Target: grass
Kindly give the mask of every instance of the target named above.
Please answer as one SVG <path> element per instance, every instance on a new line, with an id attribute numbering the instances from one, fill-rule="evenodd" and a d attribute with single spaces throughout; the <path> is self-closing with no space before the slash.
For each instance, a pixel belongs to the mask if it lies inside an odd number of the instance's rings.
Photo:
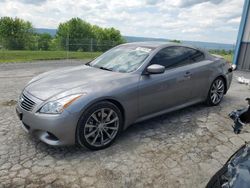
<path id="1" fill-rule="evenodd" d="M 24 50 L 20 51 L 16 50 L 0 50 L 0 63 L 15 62 L 28 62 L 42 60 L 51 60 L 70 59 L 92 59 L 100 55 L 103 52 L 76 52 L 56 51 L 28 51 Z M 232 62 L 233 58 L 233 54 L 221 55 L 223 54 L 217 54 L 223 56 L 227 61 Z"/>
<path id="2" fill-rule="evenodd" d="M 222 56 L 228 61 L 231 63 L 232 63 L 233 59 L 233 54 L 229 54 L 225 55 L 220 55 Z"/>
<path id="3" fill-rule="evenodd" d="M 51 60 L 70 59 L 92 59 L 100 55 L 103 52 L 68 52 L 68 53 L 65 51 L 28 51 L 24 50 L 20 51 L 16 50 L 0 50 L 0 63 L 15 62 L 26 62 L 42 60 Z"/>

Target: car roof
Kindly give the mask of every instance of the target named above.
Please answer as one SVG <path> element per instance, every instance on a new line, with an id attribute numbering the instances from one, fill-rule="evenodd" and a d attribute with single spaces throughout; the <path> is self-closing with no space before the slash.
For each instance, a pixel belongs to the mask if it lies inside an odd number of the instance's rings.
<path id="1" fill-rule="evenodd" d="M 155 48 L 161 47 L 176 46 L 187 46 L 188 48 L 188 45 L 185 45 L 172 42 L 164 42 L 152 41 L 149 41 L 145 42 L 134 42 L 122 44 L 125 45 L 137 46 L 139 47 L 141 46 Z"/>
<path id="2" fill-rule="evenodd" d="M 205 50 L 203 49 L 198 48 L 194 46 L 184 44 L 180 43 L 168 42 L 152 41 L 149 41 L 145 42 L 134 42 L 121 44 L 127 46 L 144 47 L 155 48 L 153 49 L 159 48 L 163 48 L 173 46 L 180 46 L 187 47 L 199 50 L 200 51 L 205 52 Z"/>

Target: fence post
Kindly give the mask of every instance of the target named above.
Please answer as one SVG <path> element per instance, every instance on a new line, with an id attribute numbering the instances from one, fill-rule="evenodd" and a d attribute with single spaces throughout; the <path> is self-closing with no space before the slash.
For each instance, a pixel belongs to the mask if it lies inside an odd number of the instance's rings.
<path id="1" fill-rule="evenodd" d="M 66 52 L 67 56 L 67 60 L 69 57 L 69 33 L 67 34 L 66 43 L 66 48 L 67 54 Z"/>
<path id="2" fill-rule="evenodd" d="M 90 41 L 90 52 L 94 51 L 93 50 L 93 38 L 91 38 Z"/>

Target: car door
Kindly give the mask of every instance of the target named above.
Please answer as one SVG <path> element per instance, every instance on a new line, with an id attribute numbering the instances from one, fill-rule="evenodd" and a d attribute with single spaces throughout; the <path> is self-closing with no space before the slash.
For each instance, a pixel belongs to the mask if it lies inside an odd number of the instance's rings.
<path id="1" fill-rule="evenodd" d="M 191 81 L 191 74 L 192 74 L 189 70 L 188 64 L 190 63 L 189 55 L 184 47 L 178 46 L 174 46 L 172 47 L 168 47 L 159 51 L 151 61 L 150 64 L 159 64 L 165 66 L 166 68 L 165 72 L 161 74 L 149 74 L 151 75 L 143 74 L 141 75 L 139 85 L 139 114 L 141 117 L 167 109 L 187 103 L 192 99 L 192 93 L 190 89 Z"/>
<path id="2" fill-rule="evenodd" d="M 191 93 L 193 100 L 203 100 L 207 97 L 208 91 L 210 87 L 210 78 L 213 73 L 213 67 L 210 66 L 211 62 L 211 60 L 207 60 L 205 57 L 204 53 L 198 50 L 190 48 L 189 50 L 190 52 L 190 57 L 191 61 L 189 67 L 189 69 L 192 75 L 191 74 L 192 88 L 192 93 Z"/>

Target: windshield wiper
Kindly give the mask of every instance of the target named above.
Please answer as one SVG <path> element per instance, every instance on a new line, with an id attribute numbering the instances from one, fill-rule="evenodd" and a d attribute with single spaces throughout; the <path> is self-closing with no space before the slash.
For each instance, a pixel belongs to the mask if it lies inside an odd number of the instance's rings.
<path id="1" fill-rule="evenodd" d="M 103 70 L 111 71 L 113 70 L 105 67 L 96 67 Z"/>
<path id="2" fill-rule="evenodd" d="M 90 65 L 91 61 L 90 61 L 86 63 L 85 64 L 85 65 L 90 66 L 92 65 Z"/>

